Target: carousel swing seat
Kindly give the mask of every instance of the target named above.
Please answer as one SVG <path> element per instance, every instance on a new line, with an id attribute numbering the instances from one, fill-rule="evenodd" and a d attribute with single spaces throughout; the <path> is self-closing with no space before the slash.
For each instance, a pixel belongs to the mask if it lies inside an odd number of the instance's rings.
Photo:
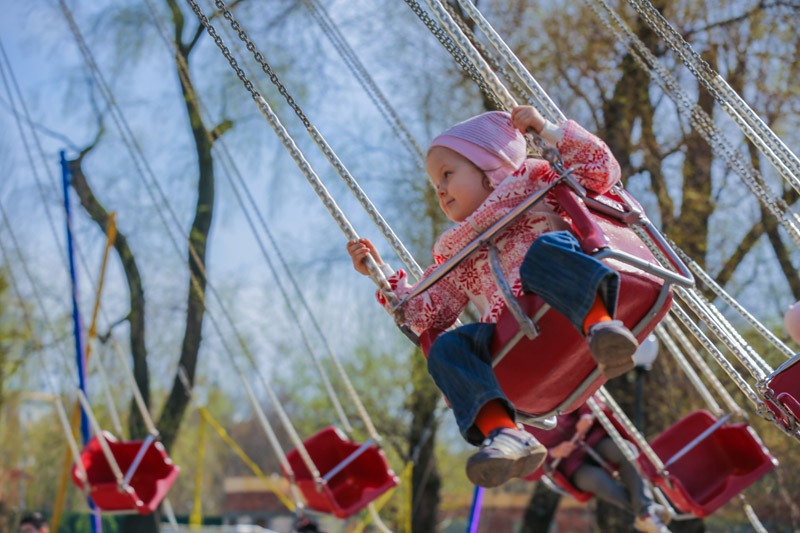
<path id="1" fill-rule="evenodd" d="M 316 482 L 297 449 L 290 451 L 286 458 L 294 474 L 294 479 L 309 508 L 321 512 L 331 514 L 340 519 L 346 519 L 364 508 L 371 502 L 398 484 L 399 480 L 388 464 L 385 455 L 371 440 L 361 445 L 352 442 L 336 427 L 327 427 L 303 442 L 304 447 L 310 456 L 321 477 L 321 485 Z"/>
<path id="2" fill-rule="evenodd" d="M 800 354 L 797 354 L 777 368 L 759 387 L 766 400 L 766 404 L 783 426 L 788 429 L 796 430 L 800 421 Z"/>
<path id="3" fill-rule="evenodd" d="M 124 475 L 123 483 L 119 483 L 102 449 L 98 436 L 92 437 L 83 448 L 80 458 L 88 479 L 84 480 L 78 466 L 74 464 L 71 472 L 73 481 L 81 490 L 88 490 L 89 496 L 101 513 L 130 513 L 149 514 L 156 510 L 180 472 L 180 468 L 171 461 L 162 443 L 150 436 L 145 441 L 118 441 L 109 432 L 103 432 L 114 459 Z"/>
<path id="4" fill-rule="evenodd" d="M 718 420 L 704 409 L 690 414 L 671 426 L 649 444 L 653 450 L 664 462 L 666 476 L 660 475 L 649 461 L 641 455 L 639 461 L 646 474 L 655 484 L 659 486 L 681 512 L 693 514 L 700 518 L 708 516 L 775 467 L 778 463 L 769 453 L 751 428 L 745 423 L 727 423 L 728 415 Z"/>
<path id="5" fill-rule="evenodd" d="M 562 315 L 551 308 L 536 294 L 525 294 L 516 299 L 507 291 L 505 308 L 497 321 L 492 346 L 494 371 L 505 394 L 515 406 L 522 422 L 537 425 L 556 414 L 569 412 L 580 406 L 606 382 L 590 352 L 584 336 Z M 694 280 L 658 231 L 644 217 L 638 203 L 624 191 L 613 190 L 603 195 L 579 197 L 573 190 L 577 186 L 562 182 L 554 186 L 554 194 L 570 220 L 573 232 L 578 238 L 584 252 L 606 262 L 621 275 L 616 319 L 622 320 L 641 343 L 671 308 L 671 283 L 692 286 Z M 632 223 L 640 223 L 681 273 L 663 268 L 631 227 Z M 420 336 L 420 342 L 426 357 L 431 345 L 443 330 L 430 329 Z M 499 286 L 507 285 L 499 269 L 494 269 Z M 482 243 L 491 239 L 484 234 L 479 239 Z M 534 328 L 524 324 L 530 318 Z"/>

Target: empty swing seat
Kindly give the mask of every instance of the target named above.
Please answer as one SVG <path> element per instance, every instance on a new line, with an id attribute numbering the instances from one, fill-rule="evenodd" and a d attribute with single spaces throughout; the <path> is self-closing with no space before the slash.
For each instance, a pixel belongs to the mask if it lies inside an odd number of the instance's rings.
<path id="1" fill-rule="evenodd" d="M 746 423 L 723 424 L 673 463 L 666 465 L 672 457 L 718 421 L 704 409 L 692 413 L 671 426 L 649 444 L 666 466 L 667 479 L 660 475 L 649 461 L 640 455 L 640 463 L 648 477 L 660 487 L 681 512 L 691 513 L 700 518 L 707 516 L 723 505 L 775 467 L 777 462 L 769 453 L 756 435 Z"/>
<path id="2" fill-rule="evenodd" d="M 772 398 L 766 402 L 768 407 L 772 410 L 785 427 L 794 427 L 800 419 L 800 354 L 797 354 L 778 368 L 766 381 L 765 389 Z M 794 421 L 787 420 L 787 412 L 794 416 Z"/>
<path id="3" fill-rule="evenodd" d="M 88 441 L 81 452 L 80 458 L 88 477 L 87 487 L 81 477 L 80 469 L 73 464 L 72 473 L 73 482 L 82 490 L 88 489 L 88 495 L 101 512 L 135 512 L 141 514 L 149 514 L 156 510 L 179 473 L 180 468 L 174 464 L 168 456 L 162 443 L 158 441 L 151 441 L 128 483 L 121 490 L 110 466 L 102 450 L 97 435 Z M 112 454 L 124 477 L 142 448 L 149 441 L 138 441 L 122 442 L 116 440 L 110 433 L 104 432 L 104 436 L 107 441 Z"/>
<path id="4" fill-rule="evenodd" d="M 536 294 L 524 294 L 517 299 L 524 313 L 535 320 L 539 330 L 539 335 L 531 339 L 522 334 L 519 324 L 510 309 L 504 309 L 497 321 L 492 344 L 493 368 L 503 391 L 519 412 L 534 417 L 570 412 L 586 402 L 606 381 L 599 371 L 583 335 L 562 315 L 549 307 L 541 314 L 545 301 Z M 671 291 L 663 278 L 617 259 L 601 259 L 621 275 L 616 317 L 632 330 L 640 343 L 646 338 L 669 310 L 672 302 Z M 591 254 L 599 249 L 621 252 L 647 263 L 658 265 L 658 261 L 635 232 L 615 217 L 589 209 L 563 184 L 556 189 L 559 202 L 571 218 L 573 230 L 586 253 Z M 426 356 L 432 343 L 443 332 L 432 328 L 419 337 Z M 619 204 L 614 192 L 596 198 L 600 203 Z M 504 349 L 509 351 L 502 356 L 498 356 Z M 627 201 L 636 204 L 628 196 Z"/>
<path id="5" fill-rule="evenodd" d="M 331 514 L 340 519 L 345 519 L 360 511 L 379 496 L 397 485 L 399 480 L 390 467 L 382 451 L 375 444 L 361 445 L 349 441 L 341 431 L 334 427 L 328 427 L 303 442 L 304 446 L 323 480 L 322 487 L 318 486 L 297 449 L 292 450 L 285 456 L 294 474 L 296 483 L 310 509 Z M 355 453 L 359 453 L 349 462 L 345 461 Z"/>

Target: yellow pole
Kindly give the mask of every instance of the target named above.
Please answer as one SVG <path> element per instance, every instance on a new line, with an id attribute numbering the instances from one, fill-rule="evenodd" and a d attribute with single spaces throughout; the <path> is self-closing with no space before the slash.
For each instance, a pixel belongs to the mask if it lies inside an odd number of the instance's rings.
<path id="1" fill-rule="evenodd" d="M 87 366 L 91 353 L 92 340 L 96 337 L 96 325 L 100 302 L 100 297 L 102 290 L 109 251 L 116 238 L 116 230 L 115 213 L 111 212 L 108 217 L 106 235 L 107 239 L 103 257 L 90 328 L 88 334 L 89 342 L 87 343 L 85 356 Z M 51 522 L 51 529 L 53 533 L 57 533 L 65 499 L 67 486 L 73 459 L 71 451 L 68 446 L 65 453 L 58 485 L 58 489 Z M 77 400 L 72 411 L 71 424 L 76 441 L 79 437 L 77 429 L 80 421 L 80 407 Z"/>
<path id="2" fill-rule="evenodd" d="M 198 410 L 206 421 L 218 434 L 223 440 L 250 469 L 259 478 L 266 483 L 268 487 L 279 499 L 289 511 L 294 512 L 296 507 L 293 502 L 287 498 L 275 483 L 267 476 L 263 472 L 246 454 L 233 440 L 222 426 L 217 423 L 204 407 L 198 407 Z"/>
<path id="3" fill-rule="evenodd" d="M 401 482 L 405 484 L 404 489 L 405 493 L 404 518 L 403 524 L 405 533 L 412 533 L 412 520 L 413 498 L 412 484 L 413 462 L 409 462 L 401 475 Z"/>
<path id="4" fill-rule="evenodd" d="M 206 429 L 206 423 L 201 423 L 199 429 L 198 442 L 198 452 L 194 499 L 193 508 L 190 517 L 189 524 L 191 530 L 200 530 L 202 526 L 202 494 L 203 472 L 203 465 Z"/>

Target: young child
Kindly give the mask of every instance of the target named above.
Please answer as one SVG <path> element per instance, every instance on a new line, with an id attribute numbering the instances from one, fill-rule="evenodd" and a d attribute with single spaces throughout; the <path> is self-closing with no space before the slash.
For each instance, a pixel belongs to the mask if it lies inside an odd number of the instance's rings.
<path id="1" fill-rule="evenodd" d="M 565 476 L 574 487 L 581 491 L 592 493 L 598 498 L 632 513 L 635 518 L 634 530 L 645 533 L 670 533 L 664 523 L 669 514 L 663 506 L 654 503 L 652 493 L 639 474 L 633 464 L 628 461 L 621 450 L 594 417 L 588 405 L 584 404 L 578 410 L 558 416 L 556 428 L 550 431 L 534 428 L 527 428 L 549 451 L 547 462 L 552 466 L 558 461 L 555 469 Z M 589 455 L 587 448 L 591 448 L 603 461 L 618 466 L 619 481 L 615 480 L 604 468 Z"/>
<path id="2" fill-rule="evenodd" d="M 487 112 L 455 125 L 433 140 L 426 156 L 427 172 L 437 191 L 440 208 L 456 225 L 443 233 L 436 241 L 433 252 L 435 263 L 424 272 L 426 277 L 532 194 L 557 178 L 545 160 L 526 159 L 527 145 L 522 133 L 532 128 L 560 152 L 573 177 L 584 187 L 603 194 L 619 180 L 619 165 L 604 143 L 571 120 L 559 125 L 550 124 L 531 106 L 518 106 L 511 113 Z M 481 322 L 464 326 L 439 336 L 428 353 L 428 370 L 450 403 L 464 439 L 480 448 L 467 462 L 467 475 L 474 484 L 489 487 L 500 485 L 511 478 L 529 476 L 541 463 L 548 452 L 534 437 L 516 427 L 514 406 L 504 395 L 491 368 L 490 345 L 496 321 L 505 303 L 490 271 L 487 248 L 481 248 L 425 292 L 404 306 L 405 318 L 417 333 L 433 327 L 446 330 L 471 301 L 481 314 Z M 553 200 L 549 197 L 524 213 L 492 240 L 502 255 L 509 284 L 515 294 L 537 293 L 554 309 L 564 315 L 586 338 L 599 367 L 607 378 L 618 376 L 633 367 L 632 356 L 638 344 L 634 336 L 618 321 L 612 320 L 616 305 L 619 275 L 604 264 L 584 254 Z M 363 239 L 347 244 L 356 271 L 368 275 L 364 259 L 370 253 L 385 274 L 399 299 L 413 291 L 403 270 L 392 272 L 369 240 Z M 378 300 L 386 307 L 386 300 L 378 293 Z"/>

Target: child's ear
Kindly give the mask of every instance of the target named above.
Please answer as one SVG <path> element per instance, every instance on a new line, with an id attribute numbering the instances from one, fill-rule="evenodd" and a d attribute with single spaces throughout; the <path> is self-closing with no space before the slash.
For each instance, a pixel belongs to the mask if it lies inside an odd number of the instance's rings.
<path id="1" fill-rule="evenodd" d="M 493 191 L 494 187 L 490 179 L 484 174 L 482 182 L 482 184 L 485 189 L 489 191 Z"/>

